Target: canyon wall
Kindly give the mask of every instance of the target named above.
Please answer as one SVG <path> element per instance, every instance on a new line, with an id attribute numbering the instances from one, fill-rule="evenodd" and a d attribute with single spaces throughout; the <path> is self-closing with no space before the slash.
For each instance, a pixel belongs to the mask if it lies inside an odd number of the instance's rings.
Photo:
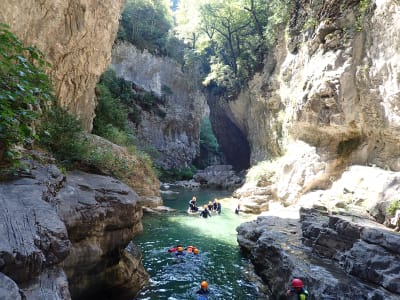
<path id="1" fill-rule="evenodd" d="M 160 157 L 156 159 L 157 164 L 165 168 L 181 168 L 188 167 L 199 154 L 200 146 L 199 147 L 200 122 L 206 111 L 206 103 L 205 96 L 200 92 L 195 70 L 183 70 L 182 66 L 171 58 L 155 56 L 145 50 L 141 51 L 128 43 L 119 43 L 113 49 L 111 66 L 115 71 L 117 76 L 131 82 L 136 86 L 148 92 L 153 92 L 156 96 L 164 98 L 163 113 L 159 114 L 143 110 L 141 112 L 141 120 L 135 129 L 139 138 L 144 142 L 158 150 Z"/>
<path id="2" fill-rule="evenodd" d="M 24 0 L 20 1 L 9 0 L 0 2 L 0 22 L 8 24 L 13 32 L 22 40 L 25 45 L 35 45 L 44 53 L 51 66 L 48 72 L 54 84 L 54 88 L 60 104 L 76 115 L 80 117 L 85 128 L 90 131 L 92 127 L 92 122 L 94 117 L 95 99 L 94 89 L 99 77 L 109 65 L 111 57 L 111 50 L 118 27 L 119 16 L 124 4 L 123 0 L 110 1 L 76 0 L 35 1 Z"/>
<path id="3" fill-rule="evenodd" d="M 253 166 L 262 161 L 281 157 L 281 165 L 274 170 L 280 181 L 274 195 L 284 200 L 294 201 L 301 193 L 316 189 L 329 187 L 349 165 L 361 165 L 376 166 L 387 170 L 400 171 L 400 90 L 398 74 L 400 70 L 399 55 L 400 34 L 398 18 L 400 14 L 399 5 L 392 1 L 311 1 L 299 0 L 294 7 L 289 24 L 288 35 L 278 35 L 276 45 L 266 58 L 264 70 L 256 74 L 236 100 L 228 102 L 224 110 L 246 136 L 249 142 L 251 151 L 251 162 Z"/>

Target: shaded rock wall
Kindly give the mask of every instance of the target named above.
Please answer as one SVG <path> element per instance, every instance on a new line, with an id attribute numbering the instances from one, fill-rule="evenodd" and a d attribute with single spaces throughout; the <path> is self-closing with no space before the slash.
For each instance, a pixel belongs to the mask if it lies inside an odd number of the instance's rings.
<path id="1" fill-rule="evenodd" d="M 0 22 L 9 24 L 13 32 L 27 45 L 35 45 L 45 54 L 47 59 L 52 65 L 48 72 L 53 80 L 55 91 L 61 105 L 66 107 L 81 118 L 86 129 L 91 130 L 94 116 L 95 102 L 94 89 L 99 77 L 107 67 L 111 58 L 111 50 L 118 27 L 118 19 L 123 6 L 124 0 L 110 1 L 76 0 L 34 1 L 24 0 L 20 1 L 12 0 L 0 1 Z"/>
<path id="2" fill-rule="evenodd" d="M 136 128 L 139 138 L 149 145 L 156 148 L 161 154 L 156 163 L 165 168 L 180 168 L 187 167 L 199 154 L 199 145 L 200 123 L 206 111 L 205 97 L 199 90 L 195 70 L 182 71 L 182 66 L 170 58 L 154 56 L 145 50 L 142 52 L 129 43 L 119 43 L 114 47 L 112 55 L 112 67 L 115 71 L 117 76 L 132 82 L 137 86 L 149 92 L 153 91 L 156 95 L 165 97 L 165 116 L 160 116 L 152 112 L 142 111 L 140 125 Z"/>

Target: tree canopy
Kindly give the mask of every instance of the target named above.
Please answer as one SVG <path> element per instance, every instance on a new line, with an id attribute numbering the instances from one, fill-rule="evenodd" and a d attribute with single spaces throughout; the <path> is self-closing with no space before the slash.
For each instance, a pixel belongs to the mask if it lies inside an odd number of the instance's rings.
<path id="1" fill-rule="evenodd" d="M 262 63 L 263 56 L 267 50 L 270 41 L 275 39 L 274 30 L 276 26 L 287 21 L 289 11 L 293 0 L 227 0 L 223 1 L 207 0 L 180 0 L 176 16 L 178 36 L 185 40 L 192 50 L 207 56 L 210 68 L 208 73 L 203 82 L 206 85 L 214 84 L 224 89 L 227 96 L 236 93 L 240 88 L 254 73 L 258 65 Z"/>
<path id="2" fill-rule="evenodd" d="M 218 87 L 228 98 L 236 94 L 240 90 L 241 86 L 251 78 L 258 66 L 262 64 L 265 53 L 274 42 L 276 38 L 276 29 L 278 25 L 286 22 L 294 0 L 176 0 L 169 3 L 165 0 L 128 0 L 126 7 L 122 15 L 121 24 L 118 37 L 129 41 L 141 49 L 145 48 L 154 53 L 173 56 L 180 62 L 190 65 L 191 61 L 200 57 L 199 61 L 206 62 L 203 85 Z M 183 41 L 187 48 L 183 51 L 177 40 Z M 186 60 L 181 57 L 183 52 Z M 180 51 L 179 55 L 173 53 Z"/>

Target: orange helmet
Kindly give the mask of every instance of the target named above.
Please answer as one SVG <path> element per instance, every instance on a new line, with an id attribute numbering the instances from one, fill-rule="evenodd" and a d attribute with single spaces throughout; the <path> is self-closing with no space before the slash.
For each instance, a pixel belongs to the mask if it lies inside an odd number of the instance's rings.
<path id="1" fill-rule="evenodd" d="M 207 281 L 202 281 L 201 283 L 201 287 L 204 288 L 208 288 L 208 284 Z"/>
<path id="2" fill-rule="evenodd" d="M 184 251 L 183 250 L 183 247 L 179 246 L 178 248 L 177 246 L 177 251 L 180 252 Z"/>
<path id="3" fill-rule="evenodd" d="M 194 254 L 198 254 L 199 252 L 200 251 L 196 248 L 194 248 L 193 252 Z"/>
<path id="4" fill-rule="evenodd" d="M 302 281 L 303 280 L 301 280 L 297 278 L 296 278 L 292 280 L 292 287 L 295 288 L 300 288 L 304 287 L 304 285 Z"/>

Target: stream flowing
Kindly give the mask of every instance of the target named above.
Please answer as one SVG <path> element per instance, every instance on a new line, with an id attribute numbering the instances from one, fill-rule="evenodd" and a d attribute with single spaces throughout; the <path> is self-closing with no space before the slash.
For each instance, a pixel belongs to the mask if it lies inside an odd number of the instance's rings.
<path id="1" fill-rule="evenodd" d="M 206 280 L 209 284 L 210 295 L 207 299 L 257 299 L 258 294 L 255 285 L 248 280 L 252 273 L 250 262 L 241 255 L 237 241 L 236 227 L 241 223 L 251 219 L 247 216 L 234 214 L 235 202 L 222 201 L 222 211 L 221 215 L 212 214 L 211 218 L 204 219 L 197 214 L 187 214 L 188 203 L 192 196 L 196 196 L 198 205 L 201 206 L 217 198 L 229 197 L 230 193 L 219 190 L 201 190 L 195 191 L 177 190 L 169 194 L 163 194 L 164 205 L 177 210 L 160 214 L 145 214 L 142 221 L 144 229 L 142 234 L 134 238 L 134 242 L 141 247 L 143 255 L 143 265 L 150 275 L 150 285 L 139 293 L 136 299 L 180 299 L 198 299 L 195 292 L 199 289 L 201 281 Z M 181 244 L 185 247 L 191 244 L 200 250 L 199 255 L 187 254 L 181 258 L 169 253 L 168 249 L 177 245 Z"/>

